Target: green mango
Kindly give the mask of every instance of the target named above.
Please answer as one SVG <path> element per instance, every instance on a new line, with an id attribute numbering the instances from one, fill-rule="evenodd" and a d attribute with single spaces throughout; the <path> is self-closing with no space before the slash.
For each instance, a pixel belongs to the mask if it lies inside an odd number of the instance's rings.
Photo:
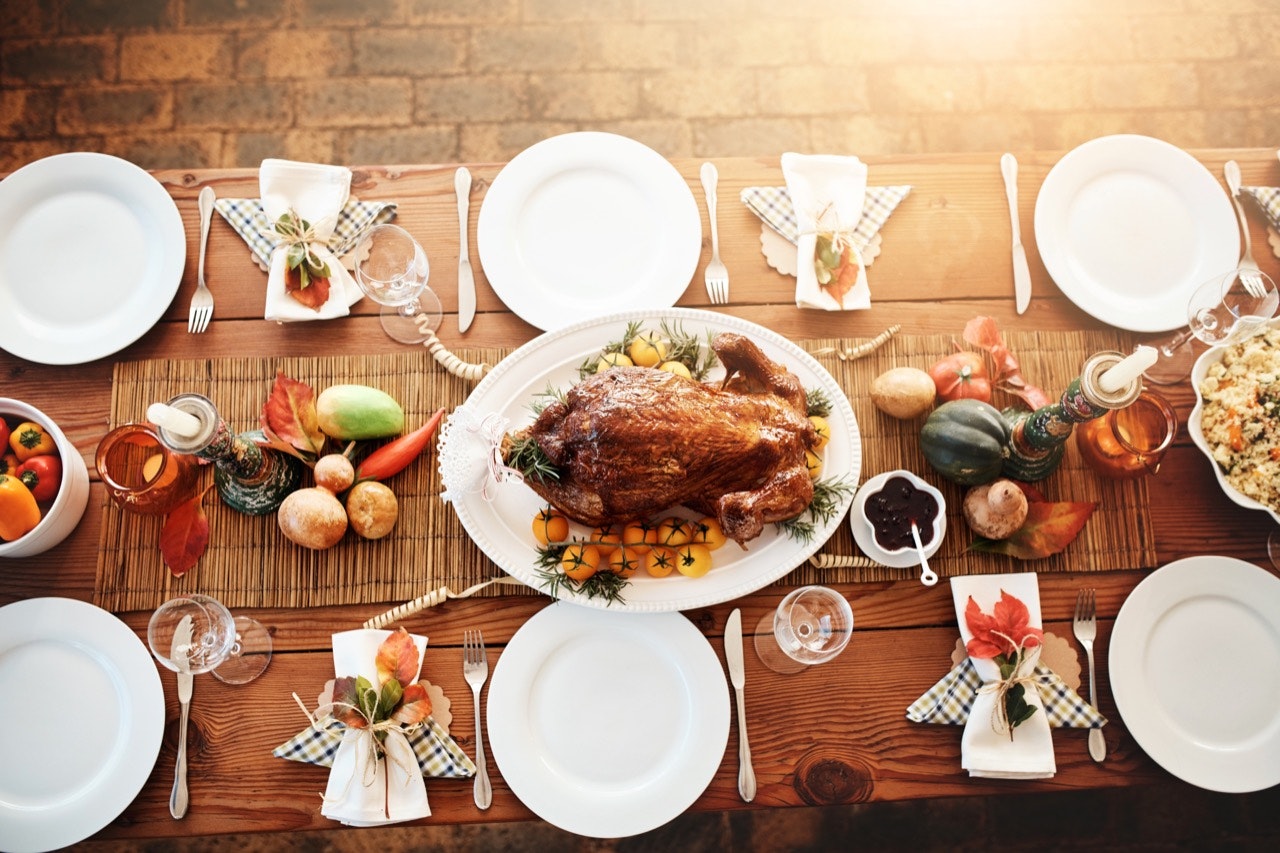
<path id="1" fill-rule="evenodd" d="M 340 441 L 359 440 L 387 437 L 400 434 L 404 428 L 404 412 L 399 403 L 388 394 L 376 388 L 353 384 L 329 386 L 318 395 L 316 406 L 319 427 L 327 435 Z"/>

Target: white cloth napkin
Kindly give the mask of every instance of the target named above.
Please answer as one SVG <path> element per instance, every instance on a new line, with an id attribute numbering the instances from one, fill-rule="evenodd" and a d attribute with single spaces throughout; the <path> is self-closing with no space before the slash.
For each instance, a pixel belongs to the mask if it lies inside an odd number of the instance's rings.
<path id="1" fill-rule="evenodd" d="M 363 740 L 371 736 L 366 730 L 347 729 L 333 761 L 321 811 L 323 816 L 351 826 L 375 826 L 418 819 L 431 815 L 424 778 L 419 771 L 416 757 L 404 734 L 390 730 L 384 743 L 389 755 L 376 763 L 372 771 L 368 770 L 369 750 Z M 379 646 L 393 632 L 386 630 L 360 629 L 332 635 L 336 677 L 362 676 L 377 685 L 376 656 Z M 418 635 L 411 635 L 419 654 L 419 673 L 428 639 Z M 414 768 L 411 774 L 405 768 Z"/>
<path id="2" fill-rule="evenodd" d="M 1038 690 L 1028 686 L 1024 696 L 1025 701 L 1036 708 L 1036 712 L 1013 730 L 1012 740 L 1008 732 L 996 732 L 992 724 L 997 697 L 994 692 L 979 692 L 964 728 L 961 743 L 962 766 L 972 776 L 1009 779 L 1049 778 L 1057 773 L 1049 722 Z M 1042 627 L 1037 577 L 1035 573 L 1006 574 L 953 577 L 951 583 L 953 602 L 962 636 L 966 645 L 973 636 L 966 624 L 965 611 L 970 596 L 984 612 L 990 614 L 1003 591 L 1023 602 L 1028 609 L 1032 627 Z M 999 680 L 999 668 L 992 660 L 970 658 L 984 683 Z M 1038 662 L 1040 647 L 1027 651 L 1019 667 L 1019 673 L 1030 673 Z"/>
<path id="3" fill-rule="evenodd" d="M 855 243 L 854 252 L 859 267 L 855 285 L 840 301 L 818 283 L 813 262 L 818 231 L 851 232 L 861 220 L 866 193 L 868 169 L 856 156 L 806 155 L 789 152 L 782 155 L 781 163 L 788 193 L 792 201 L 798 226 L 796 303 L 798 307 L 834 311 L 870 308 L 870 291 L 861 254 Z"/>
<path id="4" fill-rule="evenodd" d="M 279 217 L 290 210 L 313 225 L 318 241 L 313 247 L 317 256 L 327 264 L 331 275 L 329 298 L 318 311 L 301 304 L 285 292 L 286 251 L 281 247 L 272 254 L 265 301 L 265 319 L 282 322 L 330 319 L 348 315 L 350 306 L 363 296 L 357 283 L 325 244 L 337 224 L 338 217 L 348 199 L 351 177 L 351 171 L 344 167 L 267 158 L 262 162 L 259 175 L 261 202 L 266 217 L 273 225 Z"/>

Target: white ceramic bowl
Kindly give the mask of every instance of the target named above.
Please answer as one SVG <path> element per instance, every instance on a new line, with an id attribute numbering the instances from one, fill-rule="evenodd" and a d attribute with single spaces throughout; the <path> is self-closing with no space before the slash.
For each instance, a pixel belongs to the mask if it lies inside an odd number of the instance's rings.
<path id="1" fill-rule="evenodd" d="M 915 474 L 904 469 L 896 469 L 873 476 L 864 482 L 856 493 L 850 514 L 852 532 L 859 548 L 869 557 L 884 565 L 897 568 L 907 568 L 919 565 L 919 558 L 914 546 L 891 550 L 883 549 L 876 540 L 873 526 L 866 514 L 866 504 L 869 498 L 883 489 L 886 483 L 893 477 L 904 477 L 916 488 L 932 496 L 938 504 L 939 510 L 933 525 L 933 537 L 924 547 L 926 557 L 932 557 L 940 549 L 946 530 L 946 500 L 939 490 Z"/>
<path id="2" fill-rule="evenodd" d="M 1207 457 L 1222 490 L 1229 499 L 1243 507 L 1267 512 L 1276 522 L 1280 524 L 1280 512 L 1242 493 L 1229 483 L 1220 466 L 1214 458 L 1210 443 L 1203 434 L 1202 419 L 1204 402 L 1199 391 L 1200 385 L 1211 366 L 1221 361 L 1226 347 L 1218 346 L 1205 351 L 1194 364 L 1191 372 L 1190 381 L 1197 400 L 1188 419 L 1187 428 L 1192 441 Z"/>
<path id="3" fill-rule="evenodd" d="M 38 409 L 23 402 L 7 398 L 0 398 L 0 413 L 12 426 L 21 421 L 32 421 L 46 428 L 54 438 L 62 463 L 63 473 L 60 488 L 52 504 L 44 513 L 38 526 L 12 542 L 0 542 L 0 557 L 26 557 L 41 553 L 59 544 L 74 530 L 84 513 L 89 495 L 89 480 L 86 463 L 80 453 L 51 419 Z"/>

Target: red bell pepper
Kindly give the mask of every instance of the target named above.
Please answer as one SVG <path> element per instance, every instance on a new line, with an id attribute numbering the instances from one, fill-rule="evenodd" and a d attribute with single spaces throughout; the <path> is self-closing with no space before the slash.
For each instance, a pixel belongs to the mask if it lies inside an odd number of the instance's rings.
<path id="1" fill-rule="evenodd" d="M 3 417 L 0 417 L 0 448 L 4 448 L 8 446 L 8 441 L 10 433 L 10 427 Z"/>
<path id="2" fill-rule="evenodd" d="M 423 452 L 443 417 L 445 409 L 441 408 L 419 429 L 399 437 L 375 450 L 361 462 L 356 472 L 356 481 L 365 480 L 384 480 L 400 472 Z"/>
<path id="3" fill-rule="evenodd" d="M 58 492 L 62 477 L 62 464 L 59 456 L 53 455 L 40 455 L 26 459 L 17 469 L 16 475 L 27 487 L 38 502 L 52 501 Z"/>

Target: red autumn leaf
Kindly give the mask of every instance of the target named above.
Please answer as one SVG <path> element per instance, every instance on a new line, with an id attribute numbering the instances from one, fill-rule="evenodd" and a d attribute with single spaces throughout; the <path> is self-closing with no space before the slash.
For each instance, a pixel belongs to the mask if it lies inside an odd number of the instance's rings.
<path id="1" fill-rule="evenodd" d="M 965 341 L 988 352 L 994 364 L 992 372 L 993 385 L 1023 399 L 1033 411 L 1050 404 L 1054 401 L 1041 389 L 1026 382 L 1021 373 L 1020 364 L 1004 343 L 995 320 L 991 317 L 977 316 L 966 324 L 963 335 Z"/>
<path id="2" fill-rule="evenodd" d="M 301 267 L 290 269 L 286 267 L 285 274 L 286 293 L 295 300 L 305 306 L 317 311 L 327 302 L 330 292 L 330 278 L 308 278 L 307 285 L 303 285 Z"/>
<path id="3" fill-rule="evenodd" d="M 387 637 L 379 647 L 376 658 L 376 665 L 379 684 L 384 683 L 393 677 L 402 685 L 408 687 L 417 676 L 419 667 L 419 656 L 412 638 L 403 627 Z"/>
<path id="4" fill-rule="evenodd" d="M 1043 638 L 1042 629 L 1031 626 L 1029 610 L 1023 602 L 1002 589 L 1000 599 L 994 604 L 992 615 L 985 614 L 971 595 L 966 606 L 965 619 L 972 637 L 965 647 L 970 657 L 981 659 L 993 659 L 1000 655 L 1005 655 L 1007 659 L 1021 648 L 1029 648 L 1041 645 Z"/>
<path id="5" fill-rule="evenodd" d="M 391 719 L 402 724 L 411 725 L 418 723 L 426 719 L 432 713 L 432 704 L 427 691 L 421 682 L 405 686 L 400 705 L 392 715 Z"/>
<path id="6" fill-rule="evenodd" d="M 295 450 L 318 455 L 323 451 L 325 437 L 319 426 L 314 391 L 309 385 L 286 376 L 282 371 L 278 371 L 271 395 L 264 404 L 260 417 L 260 425 L 269 444 L 291 452 Z"/>
<path id="7" fill-rule="evenodd" d="M 333 681 L 332 696 L 332 711 L 335 719 L 352 728 L 367 728 L 368 722 L 363 713 L 359 710 L 360 706 L 357 678 L 348 676 L 338 678 Z"/>
<path id="8" fill-rule="evenodd" d="M 202 504 L 207 487 L 194 497 L 175 508 L 166 518 L 160 531 L 159 544 L 164 562 L 175 577 L 181 577 L 196 564 L 207 548 L 210 533 L 208 520 Z"/>
<path id="9" fill-rule="evenodd" d="M 1094 502 L 1051 502 L 1030 485 L 1015 481 L 1028 497 L 1028 516 L 1021 528 L 1005 540 L 976 539 L 970 547 L 973 551 L 1005 554 L 1021 560 L 1038 559 L 1059 553 L 1073 542 L 1098 505 Z"/>

